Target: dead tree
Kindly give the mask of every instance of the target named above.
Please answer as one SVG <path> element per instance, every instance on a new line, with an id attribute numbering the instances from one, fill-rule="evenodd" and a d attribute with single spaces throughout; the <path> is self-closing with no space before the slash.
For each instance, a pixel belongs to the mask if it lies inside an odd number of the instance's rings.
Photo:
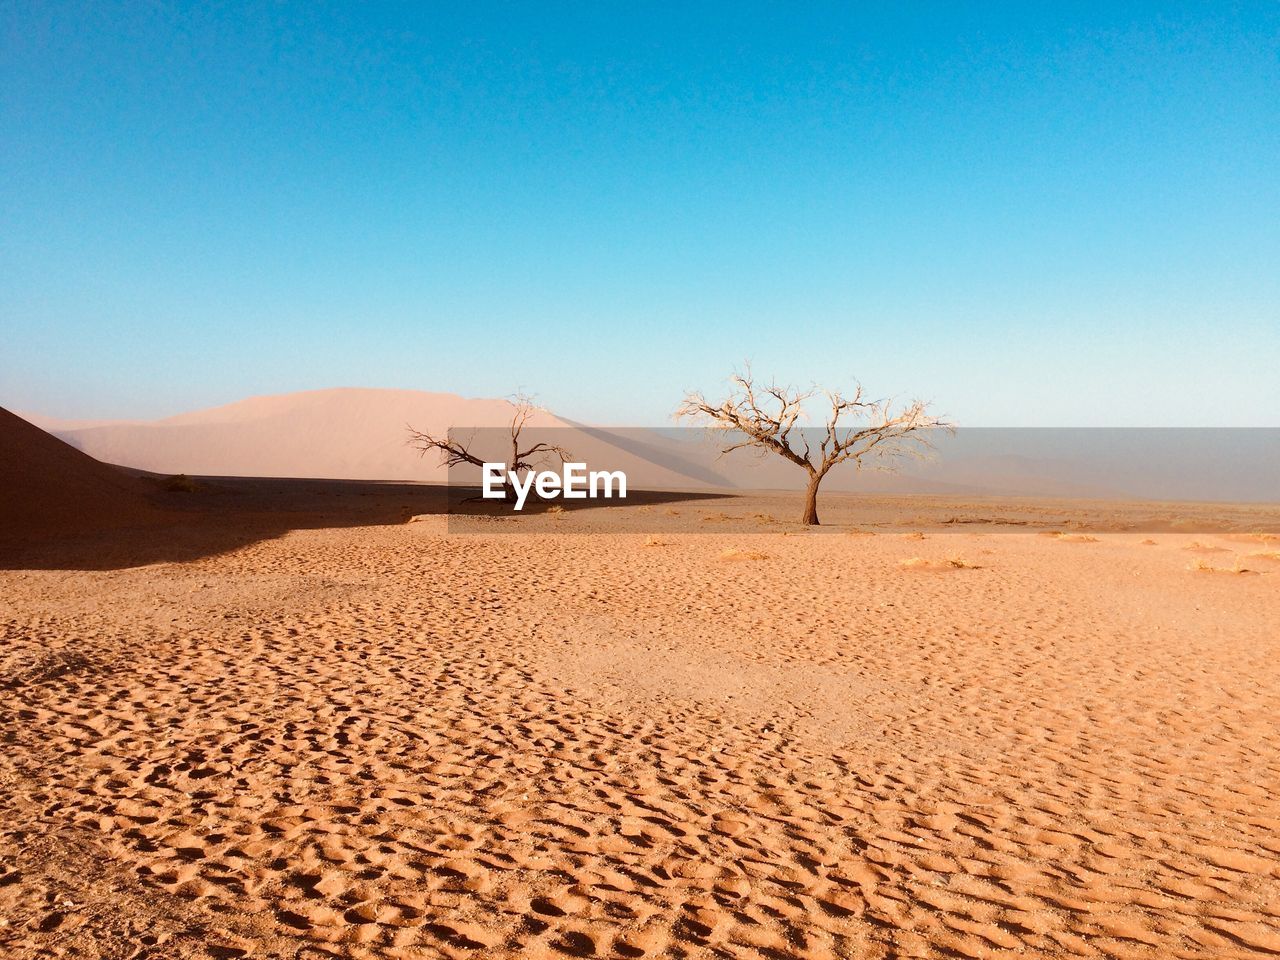
<path id="1" fill-rule="evenodd" d="M 504 500 L 515 501 L 516 495 L 511 480 L 512 476 L 532 469 L 549 458 L 557 458 L 563 463 L 571 460 L 571 454 L 561 446 L 544 442 L 536 442 L 521 448 L 521 434 L 529 419 L 543 408 L 536 405 L 533 397 L 520 393 L 508 399 L 513 409 L 509 430 L 510 438 L 510 452 L 504 474 Z M 466 463 L 482 468 L 486 461 L 471 452 L 475 434 L 465 441 L 454 437 L 451 430 L 442 437 L 407 426 L 409 433 L 408 444 L 424 455 L 432 451 L 439 451 L 441 465 L 450 468 Z"/>
<path id="2" fill-rule="evenodd" d="M 890 400 L 865 400 L 861 385 L 857 385 L 851 398 L 837 391 L 803 390 L 771 384 L 766 387 L 757 386 L 748 366 L 744 374 L 732 376 L 730 395 L 719 404 L 709 403 L 700 391 L 687 394 L 676 414 L 677 418 L 688 418 L 707 424 L 710 428 L 730 434 L 733 439 L 721 449 L 722 456 L 739 449 L 754 449 L 762 455 L 770 451 L 803 468 L 809 474 L 802 524 L 819 524 L 816 503 L 820 484 L 829 471 L 838 464 L 852 460 L 860 470 L 864 458 L 874 458 L 883 467 L 892 468 L 903 458 L 924 456 L 931 448 L 930 432 L 938 428 L 953 432 L 953 425 L 928 413 L 928 404 L 914 400 L 897 411 Z M 806 403 L 821 393 L 831 405 L 824 428 L 815 429 L 816 450 L 801 423 L 806 417 Z M 854 424 L 841 426 L 846 417 Z"/>

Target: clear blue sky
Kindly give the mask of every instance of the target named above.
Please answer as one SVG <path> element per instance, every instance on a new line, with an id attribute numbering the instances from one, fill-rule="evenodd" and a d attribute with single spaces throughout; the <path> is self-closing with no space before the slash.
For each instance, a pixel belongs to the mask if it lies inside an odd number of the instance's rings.
<path id="1" fill-rule="evenodd" d="M 863 382 L 875 393 L 925 396 L 966 425 L 1280 425 L 1280 5 L 984 4 L 453 4 L 449 5 L 3 3 L 0 73 L 0 406 L 64 416 L 161 416 L 259 394 L 343 385 L 408 387 L 494 397 L 525 386 L 563 415 L 600 422 L 662 423 L 687 387 L 715 390 L 743 357 L 789 381 Z"/>

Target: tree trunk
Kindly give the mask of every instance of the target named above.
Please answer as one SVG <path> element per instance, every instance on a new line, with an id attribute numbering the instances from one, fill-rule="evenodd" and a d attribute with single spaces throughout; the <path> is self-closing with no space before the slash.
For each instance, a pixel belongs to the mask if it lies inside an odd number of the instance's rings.
<path id="1" fill-rule="evenodd" d="M 822 474 L 816 473 L 811 473 L 805 496 L 805 505 L 804 512 L 801 522 L 805 525 L 819 525 L 816 503 L 818 489 L 822 479 Z"/>

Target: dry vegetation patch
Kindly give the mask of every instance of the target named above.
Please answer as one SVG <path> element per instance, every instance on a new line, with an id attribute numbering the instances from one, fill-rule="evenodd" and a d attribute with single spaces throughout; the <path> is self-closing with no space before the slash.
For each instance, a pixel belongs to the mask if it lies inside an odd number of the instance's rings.
<path id="1" fill-rule="evenodd" d="M 940 559 L 917 557 L 912 557 L 900 561 L 900 565 L 907 569 L 930 570 L 941 570 L 982 569 L 979 565 L 973 564 L 960 557 L 951 557 Z"/>
<path id="2" fill-rule="evenodd" d="M 192 478 L 185 474 L 180 474 L 167 477 L 161 482 L 163 489 L 170 492 L 189 493 L 193 493 L 198 491 L 200 487 Z"/>
<path id="3" fill-rule="evenodd" d="M 1227 535 L 1227 539 L 1243 542 L 1269 544 L 1276 543 L 1280 543 L 1280 533 L 1255 531 L 1253 532 Z"/>
<path id="4" fill-rule="evenodd" d="M 1192 541 L 1184 546 L 1182 549 L 1193 552 L 1202 553 L 1215 553 L 1228 552 L 1227 548 L 1209 544 L 1205 544 L 1198 541 Z"/>
<path id="5" fill-rule="evenodd" d="M 731 548 L 722 552 L 717 559 L 724 561 L 753 561 L 767 559 L 767 554 L 757 551 Z"/>
<path id="6" fill-rule="evenodd" d="M 1256 575 L 1262 572 L 1245 567 L 1239 559 L 1232 567 L 1220 567 L 1210 564 L 1204 560 L 1198 560 L 1189 565 L 1187 569 L 1196 572 Z"/>

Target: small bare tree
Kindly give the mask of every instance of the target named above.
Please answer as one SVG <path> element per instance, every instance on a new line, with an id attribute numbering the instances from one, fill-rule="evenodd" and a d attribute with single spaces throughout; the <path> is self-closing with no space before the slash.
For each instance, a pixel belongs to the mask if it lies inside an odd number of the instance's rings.
<path id="1" fill-rule="evenodd" d="M 504 497 L 510 502 L 517 498 L 510 480 L 511 475 L 530 470 L 549 458 L 558 458 L 561 463 L 571 460 L 571 455 L 564 447 L 544 442 L 536 442 L 521 448 L 521 433 L 531 417 L 544 409 L 535 404 L 534 397 L 519 392 L 508 399 L 513 409 L 509 430 L 510 436 L 510 454 L 507 461 L 507 471 L 504 476 Z M 409 433 L 408 444 L 424 455 L 432 451 L 439 451 L 442 466 L 451 467 L 466 463 L 483 468 L 485 461 L 471 452 L 475 434 L 465 441 L 457 439 L 449 433 L 439 436 L 407 426 Z"/>
<path id="2" fill-rule="evenodd" d="M 929 432 L 935 429 L 955 430 L 953 424 L 928 414 L 928 404 L 916 400 L 897 411 L 889 400 L 865 400 L 860 383 L 850 398 L 837 391 L 801 390 L 772 383 L 765 388 L 757 385 L 748 366 L 745 373 L 732 376 L 730 395 L 718 405 L 708 402 L 701 392 L 688 393 L 676 413 L 677 418 L 691 418 L 734 437 L 721 451 L 722 456 L 739 449 L 752 448 L 763 454 L 770 451 L 805 469 L 809 476 L 802 524 L 818 525 L 817 494 L 822 480 L 835 465 L 852 460 L 860 470 L 864 457 L 890 464 L 905 457 L 923 457 L 931 448 Z M 816 450 L 800 423 L 806 416 L 805 404 L 821 392 L 831 406 L 824 428 L 815 429 Z M 855 421 L 855 425 L 841 426 L 844 418 Z"/>

